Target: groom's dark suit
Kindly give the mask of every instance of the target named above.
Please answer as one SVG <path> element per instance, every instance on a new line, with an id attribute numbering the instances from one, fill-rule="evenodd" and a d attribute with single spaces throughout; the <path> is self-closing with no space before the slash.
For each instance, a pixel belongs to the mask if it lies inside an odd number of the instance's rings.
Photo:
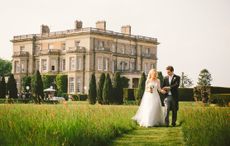
<path id="1" fill-rule="evenodd" d="M 180 77 L 174 74 L 171 80 L 171 82 L 170 84 L 169 77 L 170 76 L 167 76 L 164 78 L 162 87 L 170 87 L 171 95 L 169 95 L 168 91 L 165 95 L 165 98 L 164 103 L 166 107 L 167 111 L 167 113 L 165 119 L 166 125 L 170 124 L 169 123 L 169 111 L 172 110 L 172 125 L 175 125 L 176 124 L 177 114 L 177 110 L 179 109 L 179 105 L 178 101 L 179 103 L 178 94 L 178 88 L 180 84 Z"/>

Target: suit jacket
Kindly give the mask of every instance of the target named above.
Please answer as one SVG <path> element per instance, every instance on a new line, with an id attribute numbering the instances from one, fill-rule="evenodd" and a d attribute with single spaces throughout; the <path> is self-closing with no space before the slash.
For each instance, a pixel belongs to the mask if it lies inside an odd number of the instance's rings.
<path id="1" fill-rule="evenodd" d="M 173 98 L 176 102 L 176 107 L 178 111 L 179 106 L 178 105 L 179 98 L 178 100 L 178 88 L 180 84 L 180 78 L 179 76 L 174 74 L 171 81 L 171 84 L 169 84 L 169 76 L 167 76 L 164 78 L 162 88 L 168 86 L 170 87 L 170 90 L 172 94 Z M 165 96 L 166 98 L 168 95 L 168 93 L 166 93 Z"/>

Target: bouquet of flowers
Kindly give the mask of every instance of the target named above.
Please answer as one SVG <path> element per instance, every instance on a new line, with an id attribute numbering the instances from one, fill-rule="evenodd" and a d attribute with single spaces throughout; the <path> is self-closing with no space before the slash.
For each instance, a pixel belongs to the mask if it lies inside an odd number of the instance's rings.
<path id="1" fill-rule="evenodd" d="M 152 93 L 154 88 L 154 84 L 150 84 L 147 86 L 147 90 L 151 92 Z"/>

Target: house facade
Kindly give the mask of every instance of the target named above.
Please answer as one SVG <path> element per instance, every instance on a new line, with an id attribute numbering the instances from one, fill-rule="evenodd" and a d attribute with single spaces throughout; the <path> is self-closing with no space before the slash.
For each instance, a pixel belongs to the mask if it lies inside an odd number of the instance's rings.
<path id="1" fill-rule="evenodd" d="M 75 21 L 74 25 L 74 29 L 62 31 L 50 32 L 48 25 L 41 25 L 41 34 L 33 34 L 14 36 L 11 42 L 13 43 L 12 72 L 15 76 L 17 82 L 18 90 L 21 91 L 21 81 L 24 76 L 31 75 L 37 70 L 39 70 L 41 74 L 51 74 L 49 75 L 63 74 L 68 75 L 68 94 L 88 93 L 88 87 L 91 74 L 94 72 L 96 76 L 97 83 L 101 73 L 110 73 L 111 75 L 117 71 L 121 72 L 121 75 L 130 79 L 129 84 L 130 88 L 137 87 L 139 78 L 140 78 L 142 72 L 148 73 L 149 69 L 157 67 L 157 45 L 159 44 L 156 38 L 134 35 L 131 34 L 131 26 L 127 25 L 121 27 L 121 32 L 115 32 L 106 29 L 106 21 L 100 21 L 96 22 L 96 27 L 81 27 L 83 26 L 81 21 Z"/>

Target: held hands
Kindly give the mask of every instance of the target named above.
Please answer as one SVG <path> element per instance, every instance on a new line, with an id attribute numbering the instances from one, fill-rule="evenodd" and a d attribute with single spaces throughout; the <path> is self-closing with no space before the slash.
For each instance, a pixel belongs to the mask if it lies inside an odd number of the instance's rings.
<path id="1" fill-rule="evenodd" d="M 166 86 L 167 87 L 163 87 L 161 90 L 161 93 L 164 94 L 168 93 L 170 89 L 170 87 Z"/>

